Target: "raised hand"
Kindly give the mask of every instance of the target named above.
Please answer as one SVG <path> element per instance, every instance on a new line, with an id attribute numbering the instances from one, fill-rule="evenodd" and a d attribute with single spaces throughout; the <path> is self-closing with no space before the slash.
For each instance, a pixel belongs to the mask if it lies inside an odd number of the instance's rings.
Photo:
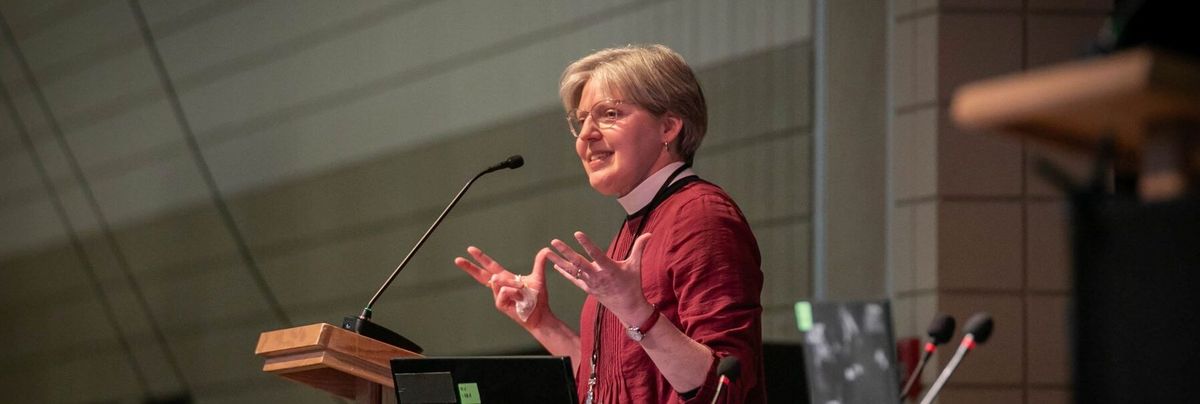
<path id="1" fill-rule="evenodd" d="M 529 329 L 536 328 L 549 312 L 548 297 L 545 282 L 544 265 L 547 257 L 554 254 L 547 248 L 541 249 L 535 257 L 531 274 L 525 276 L 513 274 L 477 247 L 471 246 L 466 249 L 475 262 L 458 256 L 453 263 L 479 283 L 492 291 L 495 307 L 523 327 Z M 523 322 L 517 311 L 517 304 L 525 299 L 521 291 L 526 288 L 536 291 L 536 302 L 528 318 Z"/>
<path id="2" fill-rule="evenodd" d="M 650 306 L 642 291 L 641 276 L 641 257 L 646 244 L 652 234 L 643 234 L 635 240 L 629 256 L 623 261 L 613 261 L 582 232 L 576 232 L 574 236 L 589 257 L 585 257 L 557 238 L 550 243 L 558 253 L 547 256 L 555 265 L 556 270 L 583 291 L 594 297 L 603 305 L 623 320 L 634 318 L 640 313 L 646 313 Z"/>

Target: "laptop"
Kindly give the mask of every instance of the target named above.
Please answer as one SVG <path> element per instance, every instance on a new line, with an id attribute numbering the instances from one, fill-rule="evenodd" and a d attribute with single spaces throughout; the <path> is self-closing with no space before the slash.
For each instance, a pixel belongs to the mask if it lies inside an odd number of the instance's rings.
<path id="1" fill-rule="evenodd" d="M 398 358 L 390 361 L 398 404 L 489 404 L 522 403 L 577 404 L 575 381 L 569 357 L 541 356 L 486 356 L 482 357 L 448 357 Z"/>
<path id="2" fill-rule="evenodd" d="M 899 403 L 899 378 L 890 308 L 887 301 L 859 301 L 855 302 L 801 302 L 796 305 L 798 325 L 804 333 L 805 365 L 811 403 L 871 404 Z"/>

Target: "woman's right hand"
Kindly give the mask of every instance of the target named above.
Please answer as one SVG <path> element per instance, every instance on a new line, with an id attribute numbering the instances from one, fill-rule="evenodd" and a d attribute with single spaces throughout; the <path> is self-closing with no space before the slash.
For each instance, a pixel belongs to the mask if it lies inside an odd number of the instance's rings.
<path id="1" fill-rule="evenodd" d="M 545 260 L 553 253 L 547 248 L 541 249 L 535 256 L 532 271 L 529 275 L 519 276 L 509 271 L 477 247 L 471 246 L 466 249 L 473 261 L 457 256 L 453 263 L 482 285 L 491 289 L 495 307 L 523 327 L 530 330 L 536 328 L 550 313 L 544 273 Z M 516 308 L 517 302 L 523 299 L 521 288 L 529 288 L 536 291 L 537 299 L 533 309 L 526 321 L 521 320 Z"/>

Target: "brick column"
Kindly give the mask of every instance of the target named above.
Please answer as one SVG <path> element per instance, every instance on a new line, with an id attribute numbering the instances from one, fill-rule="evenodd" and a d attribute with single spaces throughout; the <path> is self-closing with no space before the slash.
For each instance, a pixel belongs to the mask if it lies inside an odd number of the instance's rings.
<path id="1" fill-rule="evenodd" d="M 961 325 L 975 311 L 989 311 L 997 324 L 992 339 L 968 358 L 942 394 L 941 403 L 1066 403 L 1070 401 L 1065 319 L 1069 286 L 1065 203 L 1059 193 L 1037 178 L 1031 167 L 1034 156 L 1045 155 L 1081 173 L 1085 160 L 1012 137 L 961 131 L 949 119 L 948 109 L 955 87 L 968 82 L 1072 59 L 1080 55 L 1097 35 L 1111 6 L 1111 1 L 1091 0 L 893 0 L 891 12 L 891 127 L 889 131 L 891 201 L 889 219 L 889 266 L 898 336 L 920 336 L 936 312 L 952 313 Z M 924 376 L 929 384 L 937 374 L 931 368 Z M 943 366 L 953 346 L 939 356 Z"/>

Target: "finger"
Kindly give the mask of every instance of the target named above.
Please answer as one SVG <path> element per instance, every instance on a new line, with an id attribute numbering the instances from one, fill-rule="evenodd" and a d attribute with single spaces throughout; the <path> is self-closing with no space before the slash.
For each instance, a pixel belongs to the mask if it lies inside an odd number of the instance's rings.
<path id="1" fill-rule="evenodd" d="M 569 262 L 563 258 L 558 255 L 551 252 L 547 257 L 554 265 L 556 269 L 566 274 L 570 275 L 571 278 L 575 278 L 575 265 Z M 566 268 L 572 268 L 569 270 Z"/>
<path id="2" fill-rule="evenodd" d="M 505 309 L 514 306 L 516 302 L 521 298 L 520 292 L 517 289 L 509 287 L 501 287 L 497 293 L 495 299 L 495 304 L 498 309 Z"/>
<path id="3" fill-rule="evenodd" d="M 467 250 L 470 255 L 479 263 L 482 268 L 491 273 L 500 273 L 505 271 L 505 269 L 487 254 L 477 247 L 471 246 Z"/>
<path id="4" fill-rule="evenodd" d="M 608 257 L 606 253 L 593 243 L 587 235 L 580 231 L 576 231 L 574 235 L 576 239 L 590 257 L 598 263 L 604 264 L 611 261 Z"/>
<path id="5" fill-rule="evenodd" d="M 487 285 L 489 279 L 491 274 L 464 258 L 460 257 L 455 257 L 454 264 L 473 278 L 482 285 Z"/>
<path id="6" fill-rule="evenodd" d="M 524 283 L 518 281 L 514 278 L 506 277 L 500 274 L 496 274 L 491 277 L 489 281 L 493 288 L 508 287 L 519 289 L 525 287 Z"/>
<path id="7" fill-rule="evenodd" d="M 565 268 L 572 267 L 582 270 L 586 273 L 590 273 L 593 268 L 590 264 L 590 261 L 578 253 L 563 241 L 556 239 L 551 241 L 551 245 L 561 254 L 562 258 L 566 259 L 571 265 L 566 265 L 556 262 L 555 263 Z"/>
<path id="8" fill-rule="evenodd" d="M 649 232 L 638 237 L 635 241 L 630 252 L 630 257 L 626 260 L 638 265 L 633 266 L 640 268 L 640 261 L 646 245 L 652 234 Z"/>
<path id="9" fill-rule="evenodd" d="M 548 248 L 544 247 L 536 254 L 532 270 L 530 275 L 535 281 L 540 283 L 544 281 L 545 277 L 545 263 L 550 255 L 554 255 L 553 251 Z"/>
<path id="10" fill-rule="evenodd" d="M 574 273 L 568 271 L 561 266 L 555 263 L 554 267 L 563 277 L 586 293 L 590 293 L 589 289 L 586 283 L 580 278 L 576 278 Z"/>

